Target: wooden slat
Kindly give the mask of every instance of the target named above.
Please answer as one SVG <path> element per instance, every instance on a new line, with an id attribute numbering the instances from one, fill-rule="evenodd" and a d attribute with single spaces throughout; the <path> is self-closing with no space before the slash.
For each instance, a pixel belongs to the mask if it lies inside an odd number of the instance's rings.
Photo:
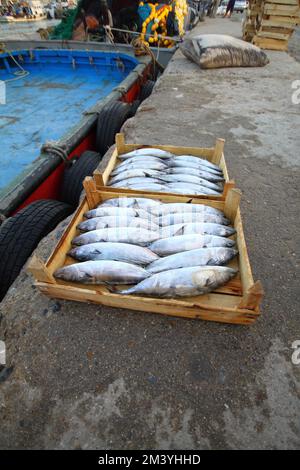
<path id="1" fill-rule="evenodd" d="M 287 16 L 299 16 L 299 11 L 300 11 L 298 6 L 294 6 L 275 4 L 265 3 L 264 6 L 263 10 L 264 14 L 276 15 Z"/>
<path id="2" fill-rule="evenodd" d="M 259 31 L 255 34 L 260 38 L 260 37 L 264 38 L 275 39 L 286 41 L 288 41 L 291 35 L 291 33 L 284 34 L 276 32 L 266 31 Z"/>
<path id="3" fill-rule="evenodd" d="M 48 272 L 52 275 L 56 270 L 64 265 L 68 251 L 70 250 L 72 241 L 78 234 L 77 226 L 83 219 L 83 214 L 90 209 L 86 199 L 84 199 L 79 206 L 69 224 L 48 260 L 47 259 L 46 266 Z M 42 280 L 38 275 L 35 279 Z"/>
<path id="4" fill-rule="evenodd" d="M 53 285 L 38 282 L 36 285 L 43 293 L 51 297 L 59 298 L 69 300 L 99 304 L 107 306 L 127 309 L 135 311 L 141 311 L 153 313 L 158 313 L 170 316 L 199 319 L 226 323 L 241 324 L 251 324 L 256 320 L 259 314 L 255 310 L 238 309 L 239 297 L 234 297 L 235 301 L 230 303 L 230 307 L 215 307 L 211 304 L 206 305 L 205 302 L 197 304 L 191 305 L 187 302 L 182 302 L 178 300 L 170 307 L 167 300 L 161 299 L 145 298 L 141 298 L 134 296 L 122 296 L 115 294 L 103 295 L 94 290 L 84 289 L 79 289 L 71 286 Z M 218 302 L 221 304 L 228 304 L 229 296 L 219 296 Z"/>
<path id="5" fill-rule="evenodd" d="M 288 49 L 288 42 L 286 41 L 278 40 L 276 39 L 260 38 L 256 35 L 253 39 L 252 42 L 256 45 L 264 49 L 276 50 L 281 51 L 287 51 Z"/>
<path id="6" fill-rule="evenodd" d="M 103 201 L 109 199 L 121 197 L 142 197 L 154 199 L 159 200 L 166 203 L 171 202 L 181 202 L 199 204 L 203 203 L 209 205 L 218 209 L 223 210 L 224 208 L 224 200 L 218 197 L 216 198 L 203 197 L 187 195 L 178 195 L 166 193 L 151 193 L 135 190 L 130 191 L 125 189 L 117 188 L 104 187 L 102 188 L 97 188 L 98 192 L 101 197 Z"/>
<path id="7" fill-rule="evenodd" d="M 270 0 L 266 3 L 271 4 L 279 4 L 286 5 L 295 6 L 299 5 L 299 0 Z"/>

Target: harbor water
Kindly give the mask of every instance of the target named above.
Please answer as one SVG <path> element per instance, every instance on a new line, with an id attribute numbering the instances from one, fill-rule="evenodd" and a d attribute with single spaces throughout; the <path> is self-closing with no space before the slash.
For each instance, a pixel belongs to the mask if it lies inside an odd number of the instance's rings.
<path id="1" fill-rule="evenodd" d="M 15 23 L 0 23 L 0 41 L 11 39 L 19 40 L 30 39 L 40 39 L 40 35 L 36 31 L 41 28 L 46 28 L 55 26 L 62 20 L 57 20 L 48 20 L 34 21 Z"/>

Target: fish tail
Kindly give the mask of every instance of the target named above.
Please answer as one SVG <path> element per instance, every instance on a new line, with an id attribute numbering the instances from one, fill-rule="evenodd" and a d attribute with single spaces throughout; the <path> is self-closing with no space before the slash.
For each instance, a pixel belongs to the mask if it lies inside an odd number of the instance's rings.
<path id="1" fill-rule="evenodd" d="M 131 288 L 119 291 L 118 290 L 118 294 L 125 295 L 134 294 L 135 292 L 135 287 L 136 286 L 132 287 Z"/>

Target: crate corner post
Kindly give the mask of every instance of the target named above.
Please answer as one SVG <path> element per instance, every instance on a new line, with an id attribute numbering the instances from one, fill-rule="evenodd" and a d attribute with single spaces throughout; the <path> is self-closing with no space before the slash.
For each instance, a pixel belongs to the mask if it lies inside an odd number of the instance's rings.
<path id="1" fill-rule="evenodd" d="M 99 194 L 97 191 L 97 188 L 96 183 L 93 177 L 86 177 L 83 183 L 83 187 L 84 187 L 89 208 L 92 209 L 96 207 L 101 201 L 101 197 L 100 199 Z"/>
<path id="2" fill-rule="evenodd" d="M 254 310 L 258 312 L 259 312 L 259 308 L 263 297 L 264 295 L 264 290 L 261 281 L 256 281 L 245 293 L 239 305 L 239 308 L 244 308 L 250 310 Z"/>
<path id="3" fill-rule="evenodd" d="M 217 139 L 216 140 L 214 150 L 212 158 L 212 163 L 219 165 L 217 164 L 219 164 L 224 151 L 225 141 L 225 139 L 219 138 Z"/>
<path id="4" fill-rule="evenodd" d="M 116 136 L 115 140 L 116 142 L 116 147 L 119 155 L 125 152 L 125 138 L 124 133 L 117 133 Z"/>
<path id="5" fill-rule="evenodd" d="M 242 194 L 240 190 L 239 189 L 235 187 L 231 187 L 228 191 L 226 195 L 224 208 L 224 212 L 225 216 L 229 218 L 232 221 L 234 221 L 238 211 Z"/>
<path id="6" fill-rule="evenodd" d="M 33 254 L 29 260 L 26 268 L 29 273 L 31 273 L 36 281 L 49 283 L 54 284 L 55 280 L 53 276 L 47 268 L 45 264 L 43 262 L 37 255 Z"/>

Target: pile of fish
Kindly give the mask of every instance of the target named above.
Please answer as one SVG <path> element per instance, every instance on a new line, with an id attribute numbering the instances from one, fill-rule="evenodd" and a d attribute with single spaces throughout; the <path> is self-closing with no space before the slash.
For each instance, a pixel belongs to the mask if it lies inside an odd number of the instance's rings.
<path id="1" fill-rule="evenodd" d="M 235 241 L 229 237 L 235 233 L 234 228 L 229 225 L 229 221 L 220 210 L 204 204 L 176 203 L 163 203 L 151 198 L 111 198 L 85 214 L 85 220 L 77 226 L 81 233 L 72 240 L 73 247 L 67 254 L 78 262 L 59 269 L 54 273 L 55 277 L 62 280 L 87 284 L 103 284 L 121 294 L 137 294 L 168 298 L 201 295 L 212 291 L 225 284 L 236 275 L 237 271 L 225 265 L 237 255 Z M 134 285 L 128 289 L 118 290 L 113 285 Z"/>
<path id="2" fill-rule="evenodd" d="M 108 185 L 115 188 L 125 188 L 145 191 L 164 192 L 194 195 L 207 195 L 220 196 L 223 191 L 224 176 L 222 170 L 216 165 L 206 160 L 199 157 L 188 155 L 175 155 L 169 152 L 155 148 L 143 148 L 119 156 L 121 163 L 117 165 L 111 173 Z"/>

